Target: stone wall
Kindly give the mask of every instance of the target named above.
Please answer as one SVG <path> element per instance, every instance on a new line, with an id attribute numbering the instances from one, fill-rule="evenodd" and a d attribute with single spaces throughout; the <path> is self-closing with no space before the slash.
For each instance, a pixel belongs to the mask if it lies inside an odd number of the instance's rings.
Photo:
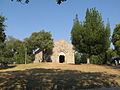
<path id="1" fill-rule="evenodd" d="M 42 52 L 40 52 L 36 54 L 35 57 L 34 63 L 37 63 L 42 61 Z"/>
<path id="2" fill-rule="evenodd" d="M 73 45 L 72 44 L 67 42 L 68 41 L 63 40 L 59 40 L 54 42 L 53 55 L 51 56 L 52 62 L 56 62 L 59 63 L 59 57 L 60 55 L 64 55 L 65 57 L 65 63 L 75 63 L 74 58 L 74 54 Z"/>
<path id="3" fill-rule="evenodd" d="M 61 62 L 60 61 L 60 55 L 64 56 L 64 58 L 65 62 L 62 63 L 70 63 L 74 64 L 75 62 L 74 54 L 73 45 L 70 43 L 64 40 L 59 40 L 54 42 L 53 55 L 52 53 L 51 58 L 52 62 L 57 63 Z M 41 52 L 35 55 L 35 61 L 33 62 L 41 62 L 42 58 L 42 53 Z"/>

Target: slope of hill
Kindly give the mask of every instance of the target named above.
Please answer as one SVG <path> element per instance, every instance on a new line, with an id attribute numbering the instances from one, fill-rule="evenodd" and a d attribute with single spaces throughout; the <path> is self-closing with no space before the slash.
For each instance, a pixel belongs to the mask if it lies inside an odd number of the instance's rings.
<path id="1" fill-rule="evenodd" d="M 106 87 L 106 88 L 119 86 L 120 84 L 120 71 L 119 67 L 106 66 L 94 65 L 90 64 L 74 65 L 67 64 L 51 63 L 40 63 L 36 64 L 18 65 L 15 67 L 10 69 L 6 69 L 0 70 L 0 90 L 3 89 L 9 89 L 14 90 L 18 89 L 23 90 L 37 90 L 35 89 L 42 90 L 58 90 L 56 89 L 64 90 L 71 89 L 69 90 L 84 89 L 102 88 Z"/>

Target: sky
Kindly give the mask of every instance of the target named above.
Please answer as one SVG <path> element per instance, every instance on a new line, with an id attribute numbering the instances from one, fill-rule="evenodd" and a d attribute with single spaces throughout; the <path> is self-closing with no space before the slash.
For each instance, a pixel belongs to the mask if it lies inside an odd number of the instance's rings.
<path id="1" fill-rule="evenodd" d="M 73 24 L 73 19 L 74 19 L 76 14 L 78 14 L 79 20 L 80 21 L 84 21 L 85 19 L 85 15 L 87 7 L 88 9 L 96 7 L 97 10 L 101 13 L 104 23 L 105 24 L 106 24 L 108 17 L 111 25 L 111 32 L 113 32 L 114 27 L 115 29 L 115 24 L 116 24 L 120 23 L 120 0 L 68 0 L 60 5 L 56 4 L 56 0 L 30 0 L 29 4 L 23 4 L 16 2 L 16 0 L 13 1 L 15 2 L 11 2 L 11 0 L 0 0 L 0 14 L 6 17 L 7 19 L 5 23 L 7 26 L 5 31 L 7 35 L 12 36 L 18 39 L 23 40 L 25 39 L 23 38 L 29 37 L 32 33 L 33 32 L 38 32 L 41 30 L 43 30 L 51 32 L 52 36 L 53 36 L 54 40 L 59 40 L 63 39 L 69 41 L 70 43 L 71 31 Z"/>

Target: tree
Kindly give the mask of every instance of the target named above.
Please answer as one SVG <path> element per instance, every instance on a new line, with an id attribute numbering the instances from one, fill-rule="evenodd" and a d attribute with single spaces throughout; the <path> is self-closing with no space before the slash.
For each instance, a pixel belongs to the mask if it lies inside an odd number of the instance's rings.
<path id="1" fill-rule="evenodd" d="M 0 15 L 0 45 L 1 47 L 3 43 L 5 40 L 5 36 L 6 38 L 5 31 L 4 33 L 6 25 L 4 25 L 4 23 L 6 19 L 6 18 Z"/>
<path id="2" fill-rule="evenodd" d="M 22 2 L 22 1 L 27 4 L 28 4 L 30 0 L 16 0 L 18 2 Z M 57 4 L 61 4 L 63 2 L 68 0 L 56 0 Z M 13 1 L 14 1 L 14 0 L 10 0 Z"/>
<path id="3" fill-rule="evenodd" d="M 105 36 L 105 39 L 104 37 L 105 41 L 104 43 L 105 45 L 105 51 L 107 51 L 110 46 L 111 41 L 110 38 L 111 34 L 110 29 L 111 31 L 110 27 L 110 23 L 108 19 L 107 24 L 105 30 L 105 34 L 104 32 Z"/>
<path id="4" fill-rule="evenodd" d="M 10 45 L 5 43 L 4 48 L 2 50 L 2 54 L 0 58 L 1 58 L 0 62 L 3 67 L 6 67 L 7 65 L 8 64 L 13 63 L 14 60 L 13 59 L 14 53 L 12 47 Z"/>
<path id="5" fill-rule="evenodd" d="M 118 55 L 120 56 L 120 24 L 116 24 L 116 26 L 113 33 L 112 38 L 112 42 L 115 48 L 115 50 L 116 50 Z"/>
<path id="6" fill-rule="evenodd" d="M 4 23 L 6 19 L 5 17 L 0 15 L 0 63 L 4 61 L 3 58 L 3 50 L 5 46 L 5 43 L 4 43 L 6 36 L 4 30 L 5 32 L 5 29 L 6 25 Z"/>
<path id="7" fill-rule="evenodd" d="M 18 64 L 25 64 L 25 51 L 24 42 L 17 39 L 13 41 L 15 42 L 13 42 L 14 44 L 14 48 L 13 46 L 14 50 L 14 61 Z"/>
<path id="8" fill-rule="evenodd" d="M 81 51 L 79 51 L 80 49 L 79 45 L 81 38 L 82 40 L 82 36 L 80 34 L 78 37 L 78 33 L 80 33 L 84 28 L 82 24 L 83 23 L 80 23 L 78 19 L 78 15 L 76 13 L 76 18 L 75 16 L 73 27 L 71 33 L 71 39 L 73 46 L 74 44 L 74 49 L 79 52 Z"/>
<path id="9" fill-rule="evenodd" d="M 53 41 L 52 36 L 50 32 L 47 32 L 43 30 L 39 31 L 41 32 L 36 32 L 32 33 L 32 35 L 28 38 L 25 39 L 26 46 L 28 50 L 28 54 L 31 55 L 29 54 L 33 55 L 33 52 L 35 52 L 39 50 L 39 52 L 42 51 L 42 52 L 43 57 L 42 55 L 43 59 L 42 61 L 44 61 L 42 62 L 46 61 L 46 53 L 48 57 L 48 53 L 49 54 L 53 53 L 51 51 L 53 47 Z"/>
<path id="10" fill-rule="evenodd" d="M 84 25 L 80 24 L 79 23 L 77 19 L 74 22 L 73 29 L 72 27 L 71 37 L 72 43 L 77 51 L 80 53 L 85 53 L 87 55 L 88 59 L 87 58 L 87 63 L 90 63 L 90 60 L 89 60 L 92 55 L 98 55 L 106 51 L 109 47 L 110 41 L 109 43 L 110 29 L 109 25 L 106 26 L 106 29 L 102 20 L 101 14 L 95 9 L 97 8 L 93 8 L 89 10 L 88 8 L 86 11 L 86 15 L 85 20 L 83 24 Z"/>
<path id="11" fill-rule="evenodd" d="M 118 56 L 116 50 L 112 49 L 108 49 L 106 52 L 106 59 L 108 64 L 111 64 L 112 63 L 112 59 L 113 57 L 117 57 Z"/>
<path id="12" fill-rule="evenodd" d="M 60 4 L 63 2 L 68 0 L 56 0 L 57 4 L 61 5 Z"/>
<path id="13" fill-rule="evenodd" d="M 22 2 L 22 1 L 27 4 L 29 3 L 29 0 L 16 0 L 18 2 Z M 10 0 L 13 1 L 14 1 L 14 0 Z"/>
<path id="14" fill-rule="evenodd" d="M 24 42 L 17 39 L 11 36 L 8 36 L 6 39 L 5 44 L 6 42 L 6 47 L 10 47 L 10 49 L 13 53 L 12 62 L 14 62 L 18 64 L 24 64 L 25 62 L 25 53 Z"/>
<path id="15" fill-rule="evenodd" d="M 81 62 L 81 54 L 77 52 L 75 52 L 75 64 L 80 64 Z"/>

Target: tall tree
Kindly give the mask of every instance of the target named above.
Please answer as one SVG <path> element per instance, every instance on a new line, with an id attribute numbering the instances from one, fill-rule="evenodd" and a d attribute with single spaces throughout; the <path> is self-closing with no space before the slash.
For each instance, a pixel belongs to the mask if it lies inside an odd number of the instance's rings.
<path id="1" fill-rule="evenodd" d="M 5 41 L 5 37 L 6 37 L 4 30 L 5 32 L 5 26 L 4 21 L 5 23 L 6 18 L 0 15 L 0 44 L 1 44 Z"/>
<path id="2" fill-rule="evenodd" d="M 11 55 L 8 53 L 8 55 L 7 55 L 8 57 L 5 58 L 9 58 L 9 57 L 12 58 L 12 61 L 11 62 L 16 62 L 17 64 L 24 64 L 25 63 L 25 48 L 24 48 L 24 44 L 23 41 L 18 40 L 18 39 L 14 38 L 15 37 L 9 36 L 6 38 L 6 41 L 5 41 L 5 47 L 6 49 L 5 50 L 6 50 L 6 54 L 7 52 L 11 52 L 12 55 Z M 8 62 L 9 62 L 9 59 Z M 13 56 L 12 55 L 13 55 Z M 11 57 L 10 57 L 11 56 Z"/>
<path id="3" fill-rule="evenodd" d="M 104 52 L 108 49 L 109 45 L 109 31 L 108 33 L 109 29 L 107 25 L 106 29 L 102 20 L 101 14 L 95 9 L 97 8 L 93 8 L 89 10 L 88 8 L 86 11 L 86 15 L 85 20 L 83 25 L 81 25 L 81 28 L 80 26 L 78 30 L 73 29 L 75 28 L 75 25 L 73 25 L 72 32 L 72 38 L 76 37 L 76 41 L 75 39 L 72 39 L 72 42 L 78 52 L 82 53 L 86 53 L 88 58 L 87 61 L 87 63 L 90 63 L 90 60 L 89 60 L 92 55 L 98 55 Z M 73 31 L 76 32 L 76 35 L 73 34 Z M 75 42 L 77 43 L 74 43 Z M 106 42 L 108 43 L 105 43 Z"/>
<path id="4" fill-rule="evenodd" d="M 14 52 L 14 61 L 18 64 L 24 64 L 25 62 L 25 51 L 24 42 L 20 40 L 16 39 L 14 39 L 13 44 L 14 44 L 13 48 Z M 12 39 L 11 41 L 8 41 L 12 43 Z"/>
<path id="5" fill-rule="evenodd" d="M 7 67 L 8 62 L 10 64 L 11 63 L 15 60 L 13 60 L 14 53 L 12 48 L 11 45 L 10 45 L 6 43 L 5 42 L 4 47 L 2 50 L 1 60 L 0 61 L 1 65 L 5 67 L 6 65 Z"/>
<path id="6" fill-rule="evenodd" d="M 29 54 L 33 54 L 33 52 L 35 52 L 37 50 L 42 51 L 43 59 L 42 61 L 44 61 L 42 62 L 46 61 L 45 55 L 49 53 L 47 52 L 50 51 L 53 47 L 53 41 L 52 36 L 50 32 L 47 32 L 43 30 L 39 31 L 41 32 L 36 32 L 32 33 L 32 35 L 28 38 L 25 39 L 26 44 L 28 51 Z"/>
<path id="7" fill-rule="evenodd" d="M 116 26 L 113 33 L 112 38 L 112 42 L 115 48 L 115 50 L 116 50 L 118 55 L 120 56 L 120 24 L 116 24 Z"/>
<path id="8" fill-rule="evenodd" d="M 108 19 L 107 24 L 105 30 L 105 41 L 107 42 L 104 42 L 105 46 L 105 49 L 108 49 L 110 46 L 111 41 L 110 40 L 111 33 L 110 32 L 111 28 L 110 30 L 110 23 Z"/>
<path id="9" fill-rule="evenodd" d="M 80 47 L 79 46 L 80 41 L 82 38 L 82 36 L 78 33 L 82 32 L 83 28 L 83 26 L 81 22 L 79 22 L 77 13 L 74 20 L 73 28 L 72 26 L 71 36 L 72 44 L 74 45 L 74 49 L 79 52 Z M 78 37 L 79 37 L 79 38 L 78 39 Z"/>
<path id="10" fill-rule="evenodd" d="M 0 64 L 3 60 L 4 61 L 2 57 L 3 57 L 3 49 L 5 45 L 4 41 L 5 41 L 6 36 L 4 30 L 5 32 L 5 24 L 4 23 L 6 19 L 5 17 L 0 15 Z"/>

